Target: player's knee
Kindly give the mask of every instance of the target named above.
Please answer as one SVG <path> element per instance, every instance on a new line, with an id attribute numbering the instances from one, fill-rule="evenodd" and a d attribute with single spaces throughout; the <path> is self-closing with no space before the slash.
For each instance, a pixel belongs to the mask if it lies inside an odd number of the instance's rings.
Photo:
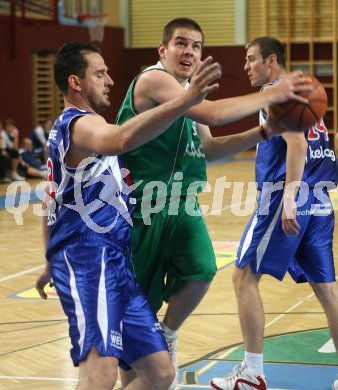
<path id="1" fill-rule="evenodd" d="M 242 269 L 237 267 L 236 266 L 232 275 L 232 282 L 235 289 L 239 288 L 242 282 L 244 274 Z"/>
<path id="2" fill-rule="evenodd" d="M 236 266 L 234 272 L 232 276 L 232 280 L 234 287 L 236 291 L 239 291 L 245 288 L 249 285 L 253 278 L 253 275 L 251 271 L 250 265 L 246 265 L 244 268 L 240 268 Z"/>
<path id="3" fill-rule="evenodd" d="M 149 376 L 149 380 L 151 385 L 151 388 L 155 390 L 166 390 L 169 388 L 175 377 L 175 370 L 172 364 L 168 365 L 164 368 L 160 370 L 157 370 L 150 375 L 152 376 Z"/>
<path id="4" fill-rule="evenodd" d="M 312 283 L 311 285 L 317 297 L 324 307 L 332 302 L 338 302 L 338 288 L 336 283 L 335 282 L 333 283 Z"/>
<path id="5" fill-rule="evenodd" d="M 98 387 L 92 387 L 93 389 L 95 388 L 107 390 L 112 390 L 114 387 L 117 380 L 117 373 L 115 372 L 109 372 L 108 370 L 104 370 L 106 371 L 98 373 L 97 374 L 94 382 L 98 384 Z"/>
<path id="6" fill-rule="evenodd" d="M 117 367 L 114 361 L 107 357 L 101 357 L 97 359 L 88 359 L 86 366 L 81 368 L 79 379 L 79 389 L 91 389 L 112 390 L 117 380 Z"/>
<path id="7" fill-rule="evenodd" d="M 92 389 L 109 390 L 113 389 L 117 380 L 117 375 L 113 373 L 109 372 L 105 372 L 97 371 L 93 370 L 84 376 L 80 377 L 79 382 L 77 389 L 79 390 Z"/>
<path id="8" fill-rule="evenodd" d="M 211 281 L 207 280 L 190 280 L 186 282 L 185 285 L 190 287 L 190 288 L 195 290 L 198 291 L 202 291 L 206 292 L 209 288 L 211 284 Z"/>

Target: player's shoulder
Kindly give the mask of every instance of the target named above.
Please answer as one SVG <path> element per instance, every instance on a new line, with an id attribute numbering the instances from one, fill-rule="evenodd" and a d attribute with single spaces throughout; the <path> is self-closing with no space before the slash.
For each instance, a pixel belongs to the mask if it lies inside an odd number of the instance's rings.
<path id="1" fill-rule="evenodd" d="M 167 72 L 160 69 L 153 69 L 142 74 L 137 81 L 134 91 L 134 97 L 141 96 L 146 96 L 152 100 L 158 102 L 162 102 L 167 100 L 172 94 L 176 95 L 178 91 L 182 88 L 179 83 L 174 76 Z"/>
<path id="2" fill-rule="evenodd" d="M 158 61 L 157 64 L 148 67 L 143 70 L 138 77 L 139 80 L 141 80 L 146 83 L 156 84 L 159 83 L 169 83 L 176 82 L 177 84 L 177 81 L 173 75 L 166 70 L 160 61 Z"/>
<path id="3" fill-rule="evenodd" d="M 138 80 L 138 81 L 145 82 L 153 84 L 158 83 L 166 83 L 177 82 L 174 76 L 166 71 L 166 70 L 159 68 L 148 68 L 148 70 L 146 70 L 139 75 Z"/>
<path id="4" fill-rule="evenodd" d="M 81 113 L 73 119 L 74 125 L 82 127 L 88 127 L 93 128 L 93 130 L 95 130 L 95 126 L 94 129 L 93 126 L 103 125 L 107 123 L 104 117 L 96 113 L 84 112 L 85 113 Z"/>

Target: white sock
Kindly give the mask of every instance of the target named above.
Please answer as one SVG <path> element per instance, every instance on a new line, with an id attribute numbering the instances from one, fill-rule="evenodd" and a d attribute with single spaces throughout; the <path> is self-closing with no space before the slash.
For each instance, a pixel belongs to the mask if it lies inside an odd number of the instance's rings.
<path id="1" fill-rule="evenodd" d="M 161 322 L 161 325 L 164 333 L 169 336 L 174 336 L 178 333 L 176 332 L 178 331 L 172 330 L 168 327 L 167 326 L 164 322 Z"/>
<path id="2" fill-rule="evenodd" d="M 264 375 L 263 364 L 263 354 L 252 353 L 245 351 L 245 357 L 244 359 L 247 366 L 250 371 L 257 375 Z"/>

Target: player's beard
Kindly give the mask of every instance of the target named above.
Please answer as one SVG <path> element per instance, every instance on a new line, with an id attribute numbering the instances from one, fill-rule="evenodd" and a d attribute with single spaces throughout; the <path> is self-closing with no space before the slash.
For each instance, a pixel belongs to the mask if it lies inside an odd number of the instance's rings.
<path id="1" fill-rule="evenodd" d="M 110 101 L 108 99 L 104 100 L 103 99 L 99 101 L 98 99 L 94 101 L 91 104 L 94 109 L 97 113 L 99 113 L 103 111 L 111 105 Z"/>

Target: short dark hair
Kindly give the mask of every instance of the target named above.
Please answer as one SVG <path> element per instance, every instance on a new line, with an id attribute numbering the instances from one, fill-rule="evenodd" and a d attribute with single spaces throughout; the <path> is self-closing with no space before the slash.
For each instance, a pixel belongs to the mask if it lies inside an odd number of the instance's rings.
<path id="1" fill-rule="evenodd" d="M 285 50 L 283 44 L 277 39 L 273 37 L 266 36 L 264 37 L 255 38 L 246 45 L 246 49 L 247 49 L 253 46 L 258 45 L 260 48 L 261 53 L 264 60 L 268 58 L 270 54 L 274 54 L 276 55 L 278 64 L 282 67 L 285 68 Z"/>
<path id="2" fill-rule="evenodd" d="M 197 31 L 201 33 L 202 37 L 202 47 L 204 44 L 204 34 L 202 29 L 198 23 L 192 19 L 188 18 L 178 18 L 171 20 L 164 28 L 162 34 L 162 44 L 166 46 L 167 46 L 173 35 L 175 31 L 179 28 L 185 28 Z"/>
<path id="3" fill-rule="evenodd" d="M 4 128 L 7 128 L 8 125 L 11 125 L 15 126 L 16 124 L 13 118 L 8 118 L 4 120 L 3 123 Z"/>
<path id="4" fill-rule="evenodd" d="M 85 73 L 88 66 L 88 63 L 84 55 L 91 52 L 100 53 L 100 49 L 95 45 L 88 42 L 84 42 L 72 41 L 64 44 L 58 51 L 55 58 L 54 69 L 54 77 L 56 84 L 59 88 L 63 94 L 66 94 L 68 89 L 68 77 L 73 74 L 81 78 L 85 78 Z"/>

